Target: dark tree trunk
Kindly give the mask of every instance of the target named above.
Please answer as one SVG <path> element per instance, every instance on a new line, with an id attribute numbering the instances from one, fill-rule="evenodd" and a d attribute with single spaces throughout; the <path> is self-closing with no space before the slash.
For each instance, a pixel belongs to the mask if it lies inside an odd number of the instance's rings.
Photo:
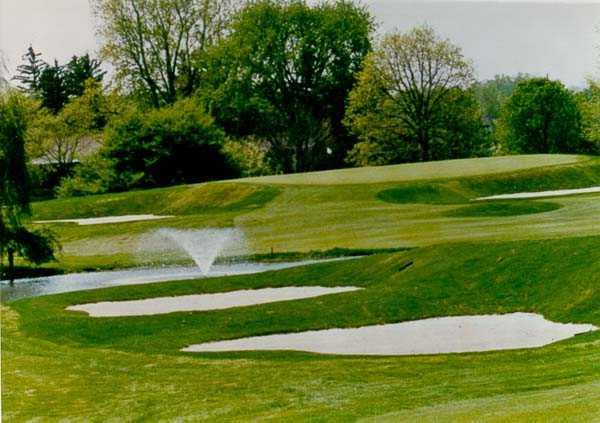
<path id="1" fill-rule="evenodd" d="M 419 143 L 421 147 L 422 153 L 422 162 L 426 162 L 430 160 L 430 141 L 426 133 L 423 133 L 419 134 Z"/>
<path id="2" fill-rule="evenodd" d="M 14 267 L 14 249 L 10 247 L 9 247 L 7 251 L 8 261 L 8 271 L 7 276 L 9 280 L 9 284 L 12 286 L 14 283 L 15 276 Z"/>

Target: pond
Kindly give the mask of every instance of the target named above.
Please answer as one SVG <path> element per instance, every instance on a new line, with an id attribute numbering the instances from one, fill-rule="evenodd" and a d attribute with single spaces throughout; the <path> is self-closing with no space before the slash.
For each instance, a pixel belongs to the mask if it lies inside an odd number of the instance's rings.
<path id="1" fill-rule="evenodd" d="M 263 263 L 249 262 L 235 263 L 213 264 L 207 272 L 199 267 L 195 266 L 159 267 L 137 268 L 123 270 L 65 274 L 43 277 L 19 279 L 11 287 L 6 280 L 0 281 L 0 294 L 3 301 L 29 297 L 125 285 L 152 283 L 174 280 L 181 280 L 234 275 L 250 274 L 293 267 L 338 259 L 329 260 L 310 260 L 291 262 Z"/>

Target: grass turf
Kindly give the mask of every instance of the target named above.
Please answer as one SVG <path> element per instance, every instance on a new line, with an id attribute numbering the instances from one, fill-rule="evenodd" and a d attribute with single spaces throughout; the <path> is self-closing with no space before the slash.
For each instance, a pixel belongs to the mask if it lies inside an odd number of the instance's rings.
<path id="1" fill-rule="evenodd" d="M 475 419 L 483 417 L 505 400 L 514 405 L 498 413 L 496 417 L 591 417 L 598 409 L 594 402 L 600 373 L 600 333 L 591 333 L 539 349 L 474 354 L 404 357 L 341 357 L 285 352 L 205 354 L 180 354 L 178 349 L 191 343 L 253 335 L 334 327 L 348 327 L 400 321 L 434 316 L 521 311 L 538 312 L 555 321 L 600 323 L 600 253 L 598 236 L 582 238 L 485 244 L 474 243 L 441 245 L 397 253 L 387 253 L 354 260 L 238 277 L 121 287 L 20 300 L 9 304 L 11 311 L 3 310 L 5 328 L 3 381 L 13 389 L 3 391 L 3 406 L 16 421 L 41 415 L 57 418 L 98 419 L 121 416 L 131 419 L 226 419 L 241 420 L 265 418 L 342 420 L 380 416 L 393 420 L 425 417 Z M 90 319 L 81 313 L 65 312 L 65 305 L 91 301 L 128 299 L 273 286 L 314 285 L 362 285 L 365 290 L 311 299 L 218 311 L 121 318 Z M 566 403 L 565 394 L 579 399 Z M 541 399 L 552 406 L 541 409 Z M 15 311 L 21 317 L 18 331 Z M 406 269 L 406 259 L 414 263 Z"/>
<path id="2" fill-rule="evenodd" d="M 162 226 L 187 228 L 236 225 L 244 229 L 254 253 L 267 254 L 272 246 L 278 254 L 342 248 L 378 249 L 408 246 L 419 248 L 398 252 L 386 252 L 359 259 L 246 276 L 122 287 L 21 300 L 2 305 L 2 406 L 6 420 L 21 421 L 38 417 L 86 421 L 123 420 L 352 420 L 356 419 L 409 420 L 504 420 L 593 419 L 599 413 L 600 334 L 592 333 L 539 349 L 469 354 L 410 357 L 338 357 L 286 352 L 183 355 L 178 349 L 190 343 L 252 335 L 343 326 L 349 327 L 445 315 L 523 311 L 538 312 L 553 320 L 600 324 L 600 224 L 600 195 L 554 198 L 550 202 L 531 201 L 468 203 L 475 197 L 502 193 L 580 187 L 600 184 L 600 160 L 575 156 L 520 156 L 325 172 L 180 187 L 35 203 L 35 219 L 44 219 L 141 213 L 176 214 L 171 220 L 95 226 L 51 225 L 65 246 L 58 267 L 67 271 L 78 268 L 140 263 L 134 251 L 141 235 Z M 63 310 L 67 304 L 114 299 L 125 299 L 286 285 L 355 285 L 365 287 L 362 291 L 282 303 L 218 311 L 124 318 L 95 319 Z"/>
<path id="3" fill-rule="evenodd" d="M 513 207 L 511 212 L 500 213 L 491 206 L 457 210 L 476 197 L 501 193 L 579 187 L 600 184 L 600 159 L 569 156 L 514 156 L 507 158 L 475 159 L 394 166 L 377 170 L 388 178 L 381 183 L 368 184 L 370 173 L 363 168 L 326 172 L 330 176 L 337 172 L 337 183 L 332 185 L 304 184 L 275 184 L 240 182 L 223 182 L 39 202 L 33 205 L 35 220 L 143 213 L 175 215 L 169 219 L 84 227 L 73 224 L 54 224 L 46 225 L 57 234 L 63 248 L 55 267 L 68 272 L 84 269 L 107 268 L 111 261 L 122 266 L 147 265 L 143 251 L 143 235 L 161 227 L 188 228 L 237 226 L 245 231 L 251 253 L 286 252 L 352 248 L 359 249 L 413 247 L 452 241 L 530 239 L 600 234 L 596 219 L 600 211 L 597 195 L 553 198 L 554 212 L 537 202 L 531 202 L 530 210 L 551 212 L 543 215 L 526 215 Z M 421 180 L 400 180 L 416 170 L 421 169 Z M 296 180 L 296 174 L 278 177 Z M 511 167 L 519 170 L 512 172 L 503 171 Z M 450 178 L 461 169 L 460 177 Z M 349 183 L 341 185 L 342 176 Z M 184 256 L 172 259 L 182 261 Z"/>

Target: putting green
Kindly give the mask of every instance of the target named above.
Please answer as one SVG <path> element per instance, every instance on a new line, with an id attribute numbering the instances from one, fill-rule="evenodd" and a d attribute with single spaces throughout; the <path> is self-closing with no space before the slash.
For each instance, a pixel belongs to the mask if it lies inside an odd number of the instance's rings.
<path id="1" fill-rule="evenodd" d="M 244 182 L 268 184 L 332 185 L 345 184 L 373 184 L 385 182 L 431 180 L 475 176 L 511 172 L 543 167 L 572 164 L 586 159 L 586 156 L 566 155 L 540 155 L 508 156 L 489 158 L 451 160 L 421 163 L 414 163 L 386 166 L 354 168 L 328 171 L 246 178 Z"/>

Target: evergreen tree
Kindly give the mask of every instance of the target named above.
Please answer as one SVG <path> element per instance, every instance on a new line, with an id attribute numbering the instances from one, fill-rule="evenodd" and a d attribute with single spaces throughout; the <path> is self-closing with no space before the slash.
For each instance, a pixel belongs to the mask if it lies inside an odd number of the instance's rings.
<path id="1" fill-rule="evenodd" d="M 92 59 L 87 53 L 82 56 L 73 56 L 64 69 L 64 83 L 66 94 L 71 98 L 80 96 L 84 93 L 86 81 L 92 79 L 101 83 L 106 73 L 107 72 L 100 69 L 102 62 L 96 59 Z"/>
<path id="2" fill-rule="evenodd" d="M 53 66 L 46 66 L 41 73 L 39 80 L 38 87 L 42 102 L 42 106 L 47 108 L 55 114 L 59 112 L 68 101 L 68 97 L 65 84 L 64 75 L 64 68 L 55 60 Z"/>
<path id="3" fill-rule="evenodd" d="M 35 51 L 32 46 L 29 46 L 27 53 L 22 56 L 22 59 L 25 63 L 17 67 L 17 75 L 12 79 L 18 81 L 19 81 L 22 90 L 32 95 L 37 95 L 39 88 L 40 78 L 47 65 L 44 61 L 39 58 L 43 55 Z"/>

